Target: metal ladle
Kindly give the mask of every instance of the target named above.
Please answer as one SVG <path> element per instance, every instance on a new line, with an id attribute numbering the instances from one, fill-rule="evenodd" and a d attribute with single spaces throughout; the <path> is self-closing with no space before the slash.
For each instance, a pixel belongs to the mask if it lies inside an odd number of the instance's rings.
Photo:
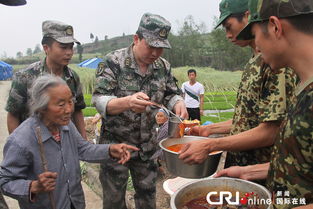
<path id="1" fill-rule="evenodd" d="M 181 118 L 167 108 L 163 105 L 161 104 L 159 104 L 149 100 L 145 100 L 151 102 L 153 106 L 159 107 L 160 108 L 167 112 L 170 117 L 170 114 L 179 119 L 179 120 L 182 124 L 183 122 L 182 118 Z"/>

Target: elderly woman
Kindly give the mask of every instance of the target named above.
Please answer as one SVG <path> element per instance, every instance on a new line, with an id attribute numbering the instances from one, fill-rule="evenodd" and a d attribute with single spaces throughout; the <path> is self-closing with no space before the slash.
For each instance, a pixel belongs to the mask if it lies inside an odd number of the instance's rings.
<path id="1" fill-rule="evenodd" d="M 39 209 L 50 208 L 51 203 L 48 193 L 50 192 L 54 195 L 54 200 L 57 209 L 81 209 L 85 208 L 84 196 L 81 184 L 80 165 L 78 160 L 83 160 L 89 162 L 104 162 L 110 158 L 120 159 L 118 162 L 123 164 L 130 159 L 130 155 L 129 150 L 139 151 L 136 147 L 124 144 L 96 145 L 90 143 L 83 139 L 71 121 L 71 114 L 73 110 L 74 101 L 70 90 L 65 81 L 58 77 L 47 75 L 37 79 L 33 85 L 31 98 L 32 102 L 30 106 L 33 116 L 25 121 L 9 136 L 4 148 L 4 158 L 1 166 L 0 175 L 0 185 L 3 193 L 18 200 L 21 209 Z M 41 159 L 42 152 L 47 162 L 47 172 L 43 168 L 43 163 Z M 42 141 L 44 152 L 40 151 L 40 137 Z M 40 133 L 35 131 L 40 129 Z"/>

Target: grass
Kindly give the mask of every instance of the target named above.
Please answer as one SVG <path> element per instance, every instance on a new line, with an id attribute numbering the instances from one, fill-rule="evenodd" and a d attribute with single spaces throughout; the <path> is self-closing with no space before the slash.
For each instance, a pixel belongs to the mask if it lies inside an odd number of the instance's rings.
<path id="1" fill-rule="evenodd" d="M 95 115 L 97 112 L 96 108 L 92 107 L 86 107 L 86 108 L 82 110 L 85 117 L 90 117 L 95 116 Z"/>
<path id="2" fill-rule="evenodd" d="M 178 84 L 181 88 L 182 83 L 188 80 L 187 71 L 192 68 L 196 70 L 197 72 L 197 81 L 203 84 L 206 92 L 225 92 L 227 95 L 227 92 L 232 92 L 237 90 L 241 77 L 242 72 L 240 71 L 231 72 L 229 71 L 218 71 L 212 68 L 206 67 L 196 67 L 184 66 L 186 67 L 182 67 L 174 68 L 172 70 L 174 75 L 178 80 Z"/>
<path id="3" fill-rule="evenodd" d="M 93 107 L 92 102 L 91 104 L 92 94 L 84 94 L 84 98 L 86 105 L 86 107 Z"/>
<path id="4" fill-rule="evenodd" d="M 206 116 L 201 116 L 201 123 L 203 123 L 207 121 L 210 121 L 214 123 L 225 121 L 231 119 L 232 119 L 234 113 L 232 112 L 222 112 L 218 113 L 212 113 Z"/>
<path id="5" fill-rule="evenodd" d="M 194 67 L 197 71 L 197 80 L 204 85 L 206 93 L 209 99 L 210 95 L 215 95 L 217 94 L 226 97 L 230 96 L 231 97 L 237 95 L 234 93 L 237 89 L 241 78 L 241 72 L 239 71 L 234 72 L 224 71 L 218 71 L 208 67 Z M 81 82 L 83 85 L 83 90 L 84 94 L 92 94 L 94 88 L 95 80 L 95 69 L 83 68 L 79 67 L 75 64 L 68 65 L 80 75 Z M 187 73 L 188 69 L 193 68 L 186 65 L 186 67 L 173 68 L 172 71 L 174 75 L 178 80 L 179 88 L 182 84 L 182 83 L 188 80 Z"/>
<path id="6" fill-rule="evenodd" d="M 224 101 L 225 102 L 219 102 L 209 103 L 205 102 L 204 105 L 204 110 L 222 110 L 233 109 L 235 105 L 234 103 L 228 103 Z"/>
<path id="7" fill-rule="evenodd" d="M 79 76 L 83 87 L 83 93 L 86 94 L 92 94 L 95 84 L 95 69 L 85 68 L 80 67 L 75 64 L 70 64 L 69 67 L 75 71 Z"/>

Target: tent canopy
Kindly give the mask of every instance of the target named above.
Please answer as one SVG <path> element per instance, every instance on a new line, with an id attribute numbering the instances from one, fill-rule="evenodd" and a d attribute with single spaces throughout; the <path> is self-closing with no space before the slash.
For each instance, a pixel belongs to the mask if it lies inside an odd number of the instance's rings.
<path id="1" fill-rule="evenodd" d="M 99 62 L 104 61 L 100 58 L 90 58 L 92 59 L 88 59 L 78 64 L 78 66 L 87 68 L 91 68 L 96 69 L 98 66 Z"/>
<path id="2" fill-rule="evenodd" d="M 10 65 L 2 61 L 0 61 L 0 80 L 6 80 L 10 78 L 12 78 L 13 74 L 13 67 Z"/>

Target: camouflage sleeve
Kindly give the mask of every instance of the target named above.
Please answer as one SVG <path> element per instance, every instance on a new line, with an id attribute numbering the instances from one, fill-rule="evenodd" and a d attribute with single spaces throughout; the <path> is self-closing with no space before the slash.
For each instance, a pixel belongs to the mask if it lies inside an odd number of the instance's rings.
<path id="1" fill-rule="evenodd" d="M 286 99 L 288 99 L 286 96 L 286 89 L 285 84 L 286 86 L 285 71 L 287 69 L 280 69 L 280 73 L 276 73 L 271 69 L 268 66 L 265 70 L 264 76 L 263 87 L 261 91 L 259 107 L 259 118 L 260 122 L 272 121 L 279 120 L 283 120 L 286 115 Z"/>
<path id="2" fill-rule="evenodd" d="M 105 60 L 104 61 L 99 63 L 96 73 L 96 80 L 95 89 L 92 97 L 92 101 L 96 108 L 99 113 L 105 118 L 106 116 L 106 108 L 107 104 L 111 99 L 116 98 L 118 98 L 114 95 L 114 91 L 118 84 L 114 72 L 117 66 L 109 58 L 105 58 Z"/>
<path id="3" fill-rule="evenodd" d="M 6 111 L 11 113 L 21 118 L 22 114 L 26 112 L 27 110 L 28 95 L 27 94 L 27 86 L 26 79 L 22 79 L 23 75 L 19 72 L 15 73 L 17 74 L 14 74 L 7 102 L 5 109 Z"/>
<path id="4" fill-rule="evenodd" d="M 75 111 L 80 110 L 85 108 L 86 106 L 84 99 L 83 93 L 82 91 L 82 87 L 79 76 L 78 75 L 75 71 L 73 71 L 75 82 L 76 83 L 75 96 L 76 101 L 75 106 Z"/>
<path id="5" fill-rule="evenodd" d="M 178 101 L 184 101 L 183 97 L 182 96 L 182 92 L 180 88 L 178 87 L 177 83 L 177 79 L 172 75 L 171 70 L 170 64 L 165 60 L 161 58 L 165 65 L 167 72 L 167 79 L 165 95 L 164 100 L 164 105 L 168 107 L 167 108 L 171 110 Z"/>

